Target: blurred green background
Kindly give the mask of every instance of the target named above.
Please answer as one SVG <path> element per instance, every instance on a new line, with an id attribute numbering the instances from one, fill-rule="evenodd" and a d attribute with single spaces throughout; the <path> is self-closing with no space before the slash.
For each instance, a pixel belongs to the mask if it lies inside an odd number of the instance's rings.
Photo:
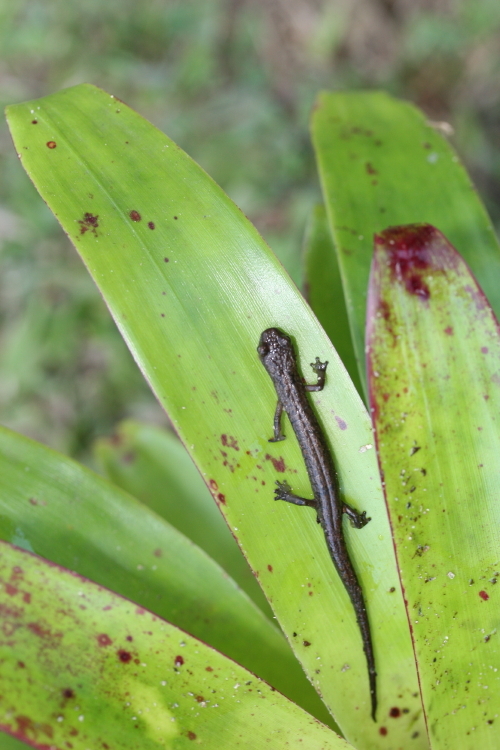
<path id="1" fill-rule="evenodd" d="M 309 113 L 319 88 L 340 89 L 383 88 L 420 106 L 431 120 L 448 123 L 453 142 L 468 167 L 497 227 L 500 223 L 500 5 L 499 0 L 227 0 L 89 0 L 0 0 L 0 98 L 3 105 L 35 98 L 84 81 L 93 83 L 120 97 L 163 130 L 207 170 L 255 224 L 300 286 L 301 282 L 300 254 L 305 221 L 320 194 L 308 132 Z M 90 446 L 97 436 L 109 434 L 120 419 L 130 417 L 161 425 L 168 423 L 135 366 L 90 278 L 58 225 L 33 188 L 17 160 L 5 123 L 0 128 L 0 421 L 7 426 L 90 463 Z"/>

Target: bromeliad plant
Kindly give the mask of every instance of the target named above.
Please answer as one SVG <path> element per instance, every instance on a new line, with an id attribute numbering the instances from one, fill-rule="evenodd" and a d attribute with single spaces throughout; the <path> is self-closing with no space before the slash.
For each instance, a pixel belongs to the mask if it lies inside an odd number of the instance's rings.
<path id="1" fill-rule="evenodd" d="M 289 643 L 278 632 L 230 537 L 175 440 L 155 430 L 128 423 L 96 449 L 113 484 L 58 454 L 4 429 L 0 432 L 1 574 L 0 726 L 7 732 L 2 747 L 75 748 L 292 747 L 313 748 L 496 748 L 500 707 L 497 581 L 500 556 L 498 537 L 498 415 L 500 350 L 497 324 L 489 305 L 500 308 L 500 253 L 490 222 L 451 148 L 417 111 L 382 94 L 323 94 L 311 122 L 326 206 L 315 211 L 308 235 L 306 264 L 312 312 L 251 224 L 201 169 L 170 140 L 117 99 L 91 86 L 80 86 L 8 110 L 9 125 L 22 163 L 84 260 L 141 369 L 170 418 L 245 555 Z M 255 352 L 261 332 L 274 326 L 294 339 L 303 375 L 316 356 L 329 361 L 326 388 L 312 398 L 333 452 L 343 499 L 373 519 L 364 529 L 343 532 L 365 596 L 374 645 L 379 703 L 376 723 L 370 718 L 370 696 L 361 639 L 350 600 L 334 569 L 313 510 L 272 502 L 275 481 L 289 479 L 298 495 L 311 496 L 303 459 L 289 427 L 284 442 L 270 443 L 275 392 Z M 368 396 L 373 423 L 352 381 Z M 338 737 L 325 705 L 346 739 Z M 220 564 L 248 591 L 238 588 Z"/>

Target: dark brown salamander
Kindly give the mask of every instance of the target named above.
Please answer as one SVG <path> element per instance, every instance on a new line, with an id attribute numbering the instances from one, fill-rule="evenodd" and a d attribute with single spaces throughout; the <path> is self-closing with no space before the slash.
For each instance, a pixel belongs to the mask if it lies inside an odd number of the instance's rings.
<path id="1" fill-rule="evenodd" d="M 283 410 L 287 413 L 303 454 L 314 498 L 306 499 L 293 494 L 287 482 L 276 482 L 275 499 L 282 500 L 298 505 L 314 507 L 317 513 L 317 518 L 323 529 L 331 558 L 353 605 L 361 635 L 368 668 L 372 718 L 376 722 L 377 695 L 376 690 L 376 671 L 370 627 L 362 590 L 348 552 L 343 533 L 342 520 L 345 513 L 354 527 L 362 529 L 371 519 L 366 517 L 366 512 L 359 513 L 340 498 L 336 473 L 332 457 L 321 428 L 307 397 L 306 391 L 320 391 L 324 388 L 327 362 L 321 363 L 318 357 L 311 366 L 317 376 L 317 384 L 306 385 L 299 374 L 295 353 L 290 338 L 276 328 L 269 328 L 262 333 L 257 351 L 262 362 L 273 382 L 278 396 L 278 401 L 274 419 L 274 436 L 269 442 L 275 442 L 285 439 L 281 429 L 281 418 Z"/>

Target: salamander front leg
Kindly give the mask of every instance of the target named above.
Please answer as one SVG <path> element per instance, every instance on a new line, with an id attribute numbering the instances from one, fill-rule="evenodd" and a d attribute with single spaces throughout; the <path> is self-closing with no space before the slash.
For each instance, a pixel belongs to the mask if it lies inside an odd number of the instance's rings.
<path id="1" fill-rule="evenodd" d="M 343 508 L 343 512 L 347 515 L 352 526 L 359 529 L 362 528 L 370 522 L 371 518 L 366 516 L 366 510 L 360 513 L 346 503 L 344 503 Z"/>
<path id="2" fill-rule="evenodd" d="M 325 383 L 326 372 L 328 361 L 322 363 L 317 356 L 315 362 L 310 364 L 311 367 L 317 376 L 317 384 L 305 384 L 305 390 L 310 391 L 319 391 L 323 390 Z"/>
<path id="3" fill-rule="evenodd" d="M 296 505 L 317 508 L 317 502 L 313 499 L 308 499 L 295 495 L 291 490 L 291 488 L 287 482 L 276 481 L 277 488 L 275 490 L 275 500 L 282 500 Z M 318 523 L 320 522 L 318 517 Z"/>
<path id="4" fill-rule="evenodd" d="M 278 400 L 275 412 L 274 419 L 274 436 L 267 442 L 277 442 L 286 439 L 286 436 L 282 432 L 281 423 L 281 419 L 283 410 L 283 406 L 282 401 Z"/>

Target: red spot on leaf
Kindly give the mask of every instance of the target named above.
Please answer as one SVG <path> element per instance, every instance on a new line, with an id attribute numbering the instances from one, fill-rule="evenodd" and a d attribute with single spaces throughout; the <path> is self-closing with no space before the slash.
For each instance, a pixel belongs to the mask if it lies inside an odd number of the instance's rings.
<path id="1" fill-rule="evenodd" d="M 479 592 L 479 596 L 485 601 L 489 600 L 489 596 L 487 592 L 483 590 Z"/>
<path id="2" fill-rule="evenodd" d="M 141 221 L 141 215 L 138 211 L 134 210 L 129 211 L 129 215 L 132 221 L 137 222 Z"/>
<path id="3" fill-rule="evenodd" d="M 444 330 L 445 334 L 450 335 L 450 336 L 454 334 L 454 330 L 452 326 L 447 326 Z"/>
<path id="4" fill-rule="evenodd" d="M 424 279 L 429 269 L 436 270 L 436 264 L 438 260 L 444 261 L 443 254 L 446 253 L 448 244 L 440 232 L 430 225 L 424 224 L 415 224 L 404 226 L 388 228 L 379 235 L 375 235 L 375 245 L 384 245 L 389 254 L 389 265 L 393 276 L 399 281 L 404 283 L 408 292 L 427 300 L 430 296 L 430 290 Z M 446 258 L 450 259 L 451 255 L 448 250 Z M 443 265 L 441 261 L 441 271 Z"/>
<path id="5" fill-rule="evenodd" d="M 392 707 L 389 712 L 389 716 L 393 718 L 397 718 L 401 716 L 401 710 L 397 707 Z"/>
<path id="6" fill-rule="evenodd" d="M 194 732 L 188 730 L 187 735 L 190 740 L 195 740 L 197 736 Z"/>
<path id="7" fill-rule="evenodd" d="M 265 459 L 272 462 L 273 466 L 274 466 L 275 470 L 281 473 L 284 473 L 286 468 L 284 459 L 285 458 L 281 457 L 278 459 L 274 457 L 269 454 L 266 454 Z"/>
<path id="8" fill-rule="evenodd" d="M 379 732 L 380 735 L 385 736 L 388 734 L 388 731 L 386 727 L 380 727 Z"/>
<path id="9" fill-rule="evenodd" d="M 117 655 L 120 661 L 124 663 L 129 663 L 132 659 L 132 655 L 130 652 L 123 649 L 120 649 L 117 651 Z"/>
<path id="10" fill-rule="evenodd" d="M 57 145 L 55 141 L 50 141 L 46 143 L 46 144 L 49 149 L 55 149 Z"/>
<path id="11" fill-rule="evenodd" d="M 98 216 L 93 214 L 89 212 L 85 212 L 82 219 L 77 221 L 80 225 L 80 234 L 84 234 L 89 230 L 95 235 L 97 235 L 97 228 L 99 227 Z"/>
<path id="12" fill-rule="evenodd" d="M 38 124 L 38 121 L 35 119 L 30 122 L 33 124 Z"/>
<path id="13" fill-rule="evenodd" d="M 174 662 L 175 666 L 181 666 L 184 664 L 184 660 L 182 656 L 178 655 L 177 657 L 176 655 Z"/>
<path id="14" fill-rule="evenodd" d="M 273 571 L 273 566 L 270 564 L 268 564 L 267 567 L 268 571 L 272 573 Z"/>
<path id="15" fill-rule="evenodd" d="M 489 350 L 488 347 L 484 346 L 482 347 L 481 348 L 481 353 L 486 354 L 490 351 Z"/>
<path id="16" fill-rule="evenodd" d="M 218 493 L 216 499 L 222 504 L 226 505 L 226 498 L 224 494 L 222 493 Z"/>
<path id="17" fill-rule="evenodd" d="M 161 549 L 159 548 L 158 548 L 154 550 L 153 554 L 157 557 L 161 557 L 163 553 Z"/>
<path id="18" fill-rule="evenodd" d="M 365 169 L 368 175 L 374 175 L 378 174 L 378 171 L 374 168 L 370 162 L 367 162 L 365 165 Z"/>
<path id="19" fill-rule="evenodd" d="M 98 645 L 103 646 L 107 646 L 111 645 L 113 641 L 112 640 L 107 634 L 101 634 L 97 636 Z"/>
<path id="20" fill-rule="evenodd" d="M 150 221 L 148 223 L 148 227 L 152 230 L 156 229 L 155 228 L 155 226 L 154 222 Z"/>
<path id="21" fill-rule="evenodd" d="M 213 668 L 209 666 L 207 666 L 206 669 L 206 671 L 211 672 L 213 671 Z"/>
<path id="22" fill-rule="evenodd" d="M 167 263 L 169 262 L 169 258 L 165 257 L 164 258 L 164 262 Z"/>
<path id="23" fill-rule="evenodd" d="M 236 438 L 230 435 L 222 434 L 221 437 L 221 441 L 224 446 L 231 448 L 237 451 L 240 451 Z"/>

